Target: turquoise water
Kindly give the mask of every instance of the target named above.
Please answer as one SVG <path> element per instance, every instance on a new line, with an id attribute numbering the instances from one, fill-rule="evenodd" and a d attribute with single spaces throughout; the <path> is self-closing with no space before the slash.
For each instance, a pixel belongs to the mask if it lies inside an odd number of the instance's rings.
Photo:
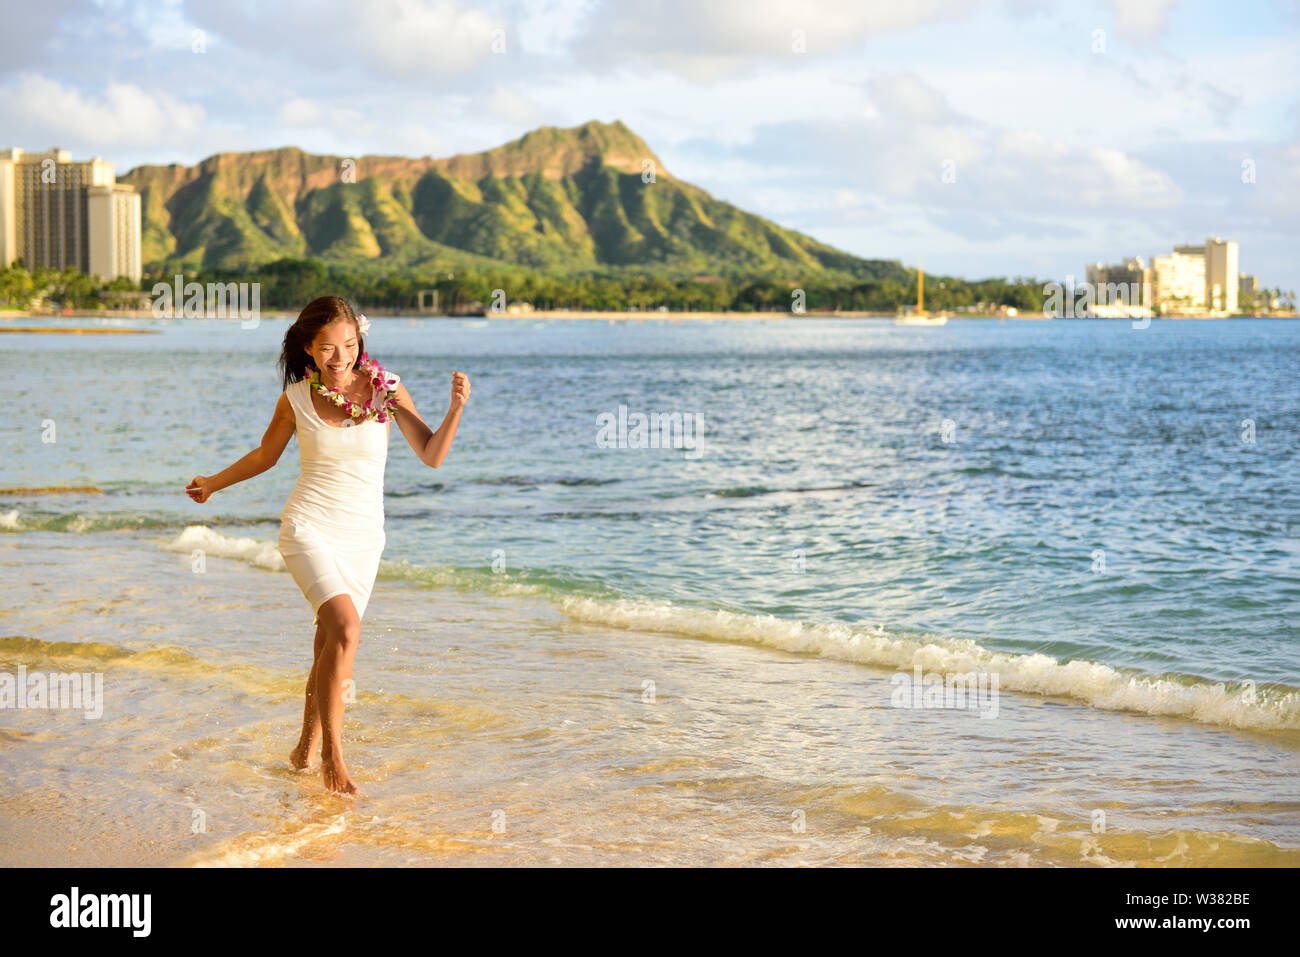
<path id="1" fill-rule="evenodd" d="M 1300 684 L 1300 491 L 1300 324 L 1285 321 L 1159 322 L 1139 331 L 1122 322 L 954 322 L 943 328 L 902 329 L 884 321 L 627 322 L 378 320 L 367 343 L 372 355 L 401 375 L 431 427 L 442 421 L 452 369 L 468 372 L 475 390 L 452 453 L 437 472 L 422 465 L 394 428 L 386 489 L 388 563 L 408 562 L 405 574 L 484 589 L 523 583 L 560 596 L 628 599 L 973 641 L 992 651 L 1086 660 L 1143 673 L 1293 687 Z M 37 420 L 7 426 L 3 486 L 96 485 L 104 496 L 13 502 L 24 527 L 238 525 L 270 540 L 298 468 L 294 441 L 276 469 L 195 506 L 180 491 L 194 474 L 215 474 L 258 443 L 280 392 L 273 365 L 286 322 L 265 320 L 250 331 L 233 322 L 132 322 L 161 336 L 10 336 L 0 346 L 17 381 L 16 405 L 55 421 L 57 442 L 42 444 Z M 598 414 L 628 412 L 703 413 L 698 450 L 598 447 Z"/>

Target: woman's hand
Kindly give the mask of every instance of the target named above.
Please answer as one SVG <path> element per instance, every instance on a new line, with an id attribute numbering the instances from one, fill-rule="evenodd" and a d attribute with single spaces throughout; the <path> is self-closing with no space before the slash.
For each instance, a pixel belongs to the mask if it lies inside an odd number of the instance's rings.
<path id="1" fill-rule="evenodd" d="M 451 410 L 457 411 L 463 408 L 470 394 L 470 383 L 467 375 L 461 372 L 453 372 L 451 388 Z"/>
<path id="2" fill-rule="evenodd" d="M 190 484 L 186 489 L 187 494 L 196 502 L 201 504 L 206 502 L 214 492 L 208 484 L 210 477 L 200 475 L 194 477 Z"/>

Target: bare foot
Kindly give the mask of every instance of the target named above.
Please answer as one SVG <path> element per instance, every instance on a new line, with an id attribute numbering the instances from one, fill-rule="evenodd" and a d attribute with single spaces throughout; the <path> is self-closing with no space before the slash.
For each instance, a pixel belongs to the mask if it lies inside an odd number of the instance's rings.
<path id="1" fill-rule="evenodd" d="M 347 796 L 360 796 L 361 792 L 351 778 L 345 764 L 341 758 L 330 760 L 322 758 L 322 779 L 326 789 L 332 793 Z"/>
<path id="2" fill-rule="evenodd" d="M 289 758 L 291 764 L 295 769 L 300 771 L 314 767 L 310 759 L 311 754 L 313 749 L 309 746 L 305 746 L 300 743 L 292 751 Z"/>

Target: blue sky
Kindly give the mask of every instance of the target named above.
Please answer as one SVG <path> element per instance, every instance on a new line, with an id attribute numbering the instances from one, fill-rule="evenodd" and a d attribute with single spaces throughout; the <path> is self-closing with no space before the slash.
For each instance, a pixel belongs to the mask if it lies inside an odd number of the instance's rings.
<path id="1" fill-rule="evenodd" d="M 490 148 L 538 126 L 621 120 L 642 137 L 671 173 L 749 210 L 861 256 L 924 260 L 928 271 L 965 275 L 1082 276 L 1085 262 L 1154 255 L 1213 234 L 1240 242 L 1242 268 L 1270 286 L 1300 287 L 1300 2 L 1103 1 L 1094 3 L 944 0 L 602 2 L 598 0 L 475 3 L 458 0 L 192 0 L 188 2 L 54 0 L 7 7 L 0 49 L 0 124 L 9 145 L 103 156 L 122 173 L 141 163 L 193 163 L 215 153 L 295 145 L 321 154 L 442 156 Z"/>

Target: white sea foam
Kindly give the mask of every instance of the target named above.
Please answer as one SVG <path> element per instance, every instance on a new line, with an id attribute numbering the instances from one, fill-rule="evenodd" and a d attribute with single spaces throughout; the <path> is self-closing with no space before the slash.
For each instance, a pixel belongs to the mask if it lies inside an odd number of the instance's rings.
<path id="1" fill-rule="evenodd" d="M 972 641 L 891 635 L 880 628 L 856 628 L 841 624 L 808 624 L 767 615 L 750 615 L 677 606 L 671 603 L 625 600 L 609 601 L 571 596 L 561 601 L 561 610 L 576 620 L 705 639 L 747 643 L 887 668 L 910 669 L 919 665 L 925 671 L 945 673 L 979 671 L 998 673 L 1001 690 L 1070 697 L 1098 708 L 1183 717 L 1209 724 L 1268 730 L 1300 729 L 1300 693 L 1291 691 L 1269 698 L 1261 692 L 1254 696 L 1230 692 L 1224 684 L 1190 680 L 1186 683 L 1158 677 L 1127 674 L 1105 664 L 1082 661 L 1061 662 L 1047 655 L 991 652 Z"/>
<path id="2" fill-rule="evenodd" d="M 810 624 L 768 615 L 752 615 L 679 606 L 669 602 L 595 599 L 571 595 L 558 600 L 561 611 L 574 619 L 617 627 L 683 635 L 687 637 L 746 643 L 886 668 L 947 673 L 977 671 L 997 673 L 1001 690 L 1074 698 L 1097 708 L 1187 718 L 1208 724 L 1260 730 L 1300 730 L 1300 692 L 1247 695 L 1221 684 L 1191 679 L 1177 680 L 1124 672 L 1106 664 L 1075 660 L 1063 662 L 1048 655 L 993 652 L 969 640 L 892 634 L 879 627 L 851 626 L 837 623 Z M 203 525 L 187 526 L 165 549 L 183 554 L 202 548 L 207 555 L 242 560 L 274 572 L 286 569 L 275 542 L 224 535 Z M 445 587 L 466 583 L 500 594 L 544 595 L 547 590 L 534 584 L 484 581 L 482 575 L 451 568 L 433 569 L 400 561 L 381 565 L 385 576 Z"/>
<path id="3" fill-rule="evenodd" d="M 7 512 L 0 513 L 0 528 L 11 530 L 21 530 L 23 527 L 19 518 L 19 513 L 17 509 L 13 509 Z"/>
<path id="4" fill-rule="evenodd" d="M 161 546 L 164 550 L 181 553 L 190 553 L 201 549 L 205 555 L 242 560 L 267 570 L 278 571 L 287 570 L 276 543 L 247 537 L 228 536 L 202 525 L 192 525 L 186 527 L 174 540 Z"/>
<path id="5" fill-rule="evenodd" d="M 262 834 L 244 835 L 195 855 L 190 862 L 194 867 L 244 867 L 274 864 L 296 853 L 303 847 L 321 839 L 343 833 L 347 827 L 346 816 L 341 814 L 331 821 L 307 825 L 297 832 L 288 834 Z"/>

